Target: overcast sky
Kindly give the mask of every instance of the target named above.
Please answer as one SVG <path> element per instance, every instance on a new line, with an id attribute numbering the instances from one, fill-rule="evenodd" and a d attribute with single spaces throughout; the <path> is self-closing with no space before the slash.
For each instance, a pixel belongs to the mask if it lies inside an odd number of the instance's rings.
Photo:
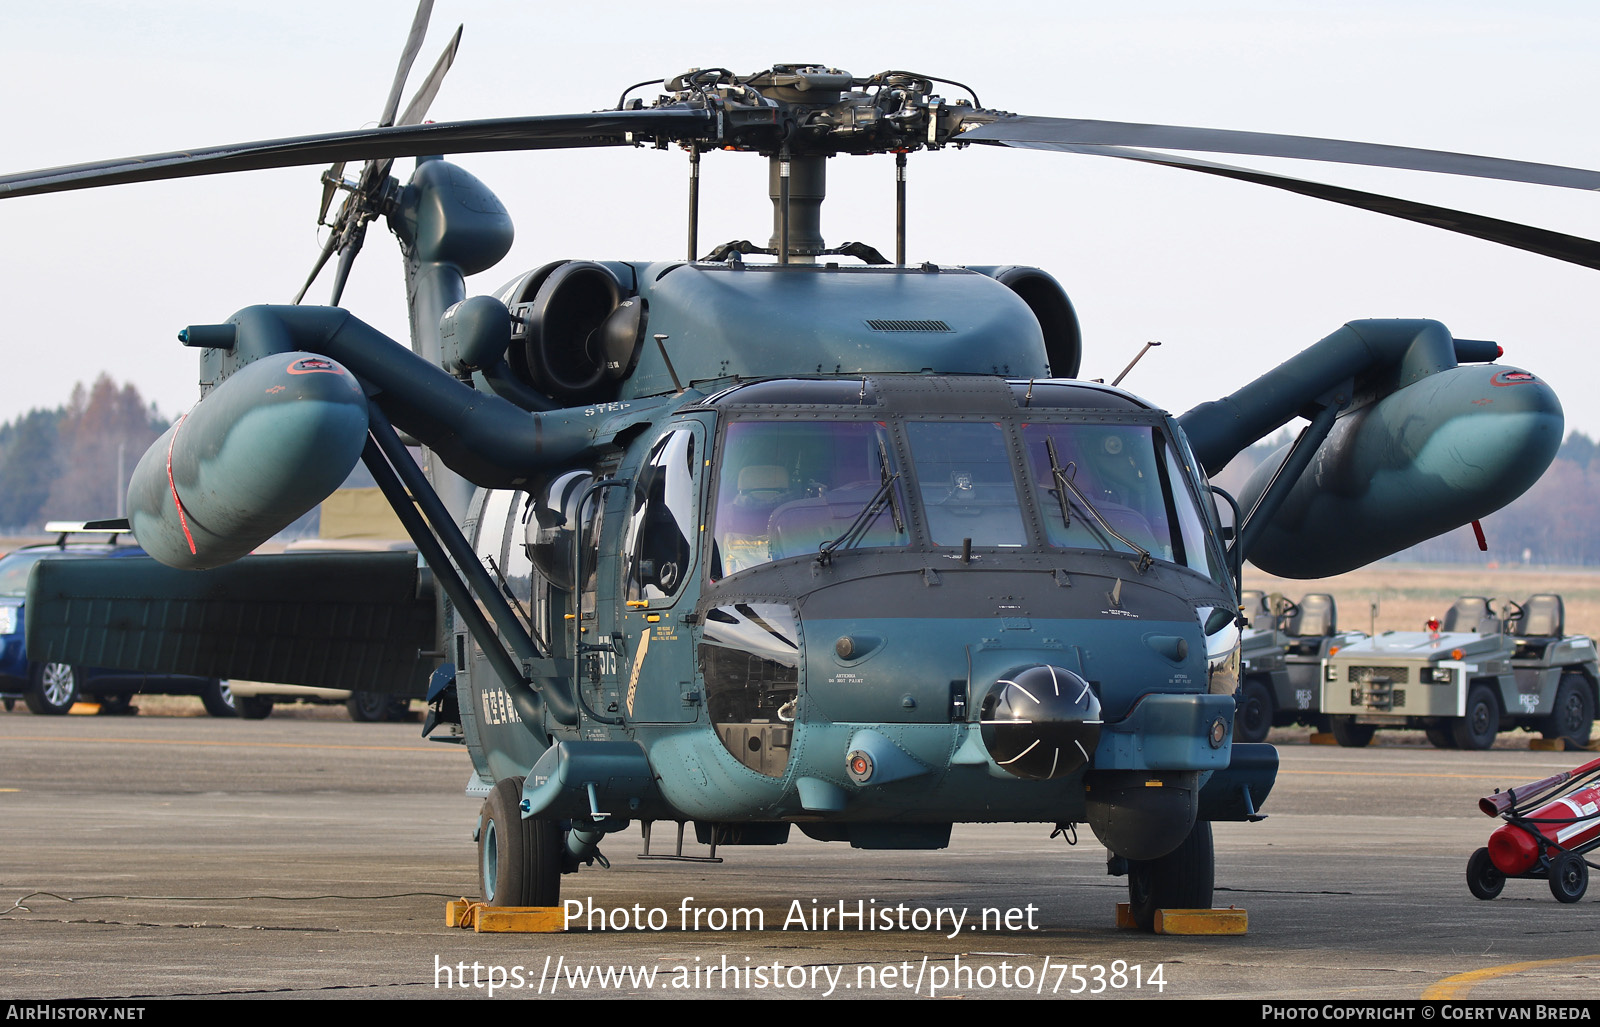
<path id="1" fill-rule="evenodd" d="M 1493 2 L 1017 3 L 590 4 L 440 0 L 413 79 L 420 79 L 458 22 L 467 25 L 457 61 L 430 113 L 436 120 L 586 111 L 610 107 L 627 84 L 720 65 L 747 72 L 782 62 L 820 62 L 861 74 L 899 67 L 971 84 L 986 106 L 1026 113 L 1321 135 L 1599 168 L 1600 6 L 1578 2 Z M 1569 427 L 1600 436 L 1594 271 L 1255 186 L 1095 158 L 972 147 L 910 158 L 910 258 L 949 264 L 1033 264 L 1051 271 L 1074 297 L 1085 334 L 1084 376 L 1113 376 L 1146 339 L 1164 342 L 1125 383 L 1175 413 L 1220 396 L 1356 317 L 1436 317 L 1461 337 L 1496 339 L 1512 362 L 1549 378 L 1563 398 Z M 376 121 L 412 17 L 409 1 L 11 2 L 0 5 L 0 92 L 9 102 L 0 170 L 12 171 L 147 152 L 358 127 Z M 195 355 L 174 341 L 184 324 L 218 322 L 250 303 L 289 301 L 322 244 L 315 225 L 320 167 L 0 201 L 1 419 L 64 400 L 73 382 L 106 370 L 175 415 L 194 403 Z M 681 152 L 612 150 L 463 157 L 458 161 L 497 191 L 517 223 L 514 252 L 468 287 L 488 293 L 521 271 L 555 258 L 664 259 L 682 255 L 687 163 Z M 1227 156 L 1221 159 L 1530 223 L 1600 238 L 1600 197 L 1569 190 Z M 833 162 L 822 230 L 831 243 L 856 238 L 893 252 L 892 160 L 844 157 Z M 765 237 L 771 228 L 763 161 L 752 155 L 712 153 L 704 160 L 702 243 Z M 407 332 L 397 247 L 379 224 L 357 263 L 344 305 L 399 339 Z"/>

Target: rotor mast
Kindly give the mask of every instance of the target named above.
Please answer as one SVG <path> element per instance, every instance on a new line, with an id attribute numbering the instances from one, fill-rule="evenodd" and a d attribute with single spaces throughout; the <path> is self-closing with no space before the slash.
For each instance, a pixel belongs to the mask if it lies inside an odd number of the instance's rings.
<path id="1" fill-rule="evenodd" d="M 768 245 L 778 254 L 780 263 L 814 263 L 815 257 L 826 249 L 820 226 L 820 209 L 826 194 L 826 157 L 818 155 L 790 156 L 780 154 L 769 157 L 769 195 L 774 205 L 774 230 Z"/>

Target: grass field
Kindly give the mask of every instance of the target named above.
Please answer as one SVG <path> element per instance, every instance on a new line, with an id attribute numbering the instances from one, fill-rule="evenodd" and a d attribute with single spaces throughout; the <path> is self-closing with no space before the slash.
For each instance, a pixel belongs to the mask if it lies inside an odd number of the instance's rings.
<path id="1" fill-rule="evenodd" d="M 1497 613 L 1507 599 L 1520 603 L 1535 593 L 1553 593 L 1563 596 L 1566 632 L 1595 636 L 1600 630 L 1600 569 L 1518 566 L 1513 568 L 1451 565 L 1381 563 L 1333 577 L 1313 580 L 1282 579 L 1267 575 L 1247 565 L 1243 587 L 1281 593 L 1293 601 L 1308 593 L 1325 592 L 1335 596 L 1339 629 L 1374 631 L 1373 603 L 1377 604 L 1374 630 L 1421 630 L 1429 617 L 1441 617 L 1460 595 L 1491 596 Z"/>

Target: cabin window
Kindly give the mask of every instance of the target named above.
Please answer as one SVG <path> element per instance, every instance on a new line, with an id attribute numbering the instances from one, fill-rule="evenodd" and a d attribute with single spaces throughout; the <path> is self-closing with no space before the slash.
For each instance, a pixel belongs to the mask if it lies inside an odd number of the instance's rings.
<path id="1" fill-rule="evenodd" d="M 908 545 L 904 497 L 887 425 L 876 421 L 751 421 L 730 422 L 725 431 L 716 503 L 711 577 L 716 580 L 772 561 L 797 556 L 815 556 L 823 544 L 845 539 L 840 545 L 856 548 Z"/>
<path id="2" fill-rule="evenodd" d="M 509 490 L 492 490 L 484 493 L 478 516 L 475 539 L 475 550 L 480 563 L 497 585 L 503 580 L 508 522 L 515 519 L 515 505 L 522 494 Z M 477 604 L 483 615 L 491 624 L 495 623 L 486 603 L 477 598 Z"/>

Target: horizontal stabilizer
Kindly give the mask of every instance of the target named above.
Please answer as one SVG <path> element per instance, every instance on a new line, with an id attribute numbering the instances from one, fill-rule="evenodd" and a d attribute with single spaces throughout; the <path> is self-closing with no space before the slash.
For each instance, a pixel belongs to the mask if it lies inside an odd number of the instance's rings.
<path id="1" fill-rule="evenodd" d="M 37 661 L 423 696 L 436 656 L 435 609 L 431 582 L 411 551 L 387 553 L 318 553 L 253 556 L 213 570 L 181 572 L 147 557 L 39 561 L 30 580 L 26 609 L 27 652 Z"/>

